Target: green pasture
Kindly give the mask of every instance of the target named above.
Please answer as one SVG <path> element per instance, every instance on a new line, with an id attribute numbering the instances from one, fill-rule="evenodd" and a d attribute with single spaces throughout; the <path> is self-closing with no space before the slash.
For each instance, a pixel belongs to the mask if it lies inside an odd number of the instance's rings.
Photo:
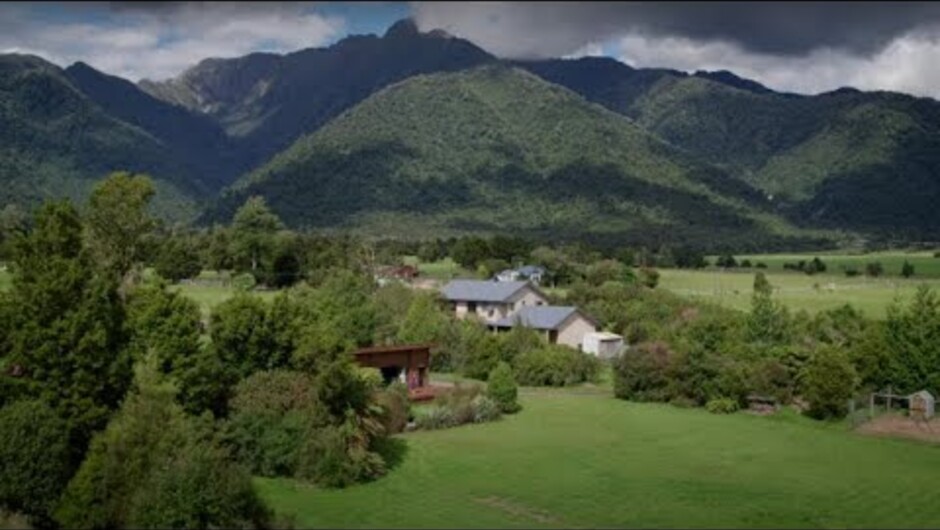
<path id="1" fill-rule="evenodd" d="M 845 424 L 817 423 L 785 411 L 777 417 L 759 417 L 742 413 L 726 416 L 713 415 L 701 409 L 681 409 L 666 405 L 629 403 L 612 398 L 609 391 L 577 389 L 522 391 L 523 411 L 494 423 L 399 435 L 403 448 L 401 462 L 378 481 L 339 490 L 325 490 L 287 479 L 257 478 L 258 488 L 270 506 L 302 528 L 338 528 L 681 527 L 840 527 L 936 527 L 940 517 L 940 503 L 933 501 L 940 451 L 935 447 L 908 441 L 866 437 L 849 431 Z"/>
<path id="2" fill-rule="evenodd" d="M 754 264 L 761 262 L 767 265 L 767 270 L 777 272 L 784 271 L 784 263 L 796 263 L 801 260 L 810 261 L 815 257 L 819 257 L 827 266 L 827 273 L 843 275 L 846 268 L 853 268 L 863 274 L 868 263 L 875 262 L 880 262 L 884 268 L 884 276 L 900 277 L 903 263 L 907 261 L 914 266 L 915 278 L 940 278 L 940 258 L 934 257 L 934 252 L 919 251 L 915 252 L 891 251 L 858 254 L 834 252 L 830 253 L 784 254 L 766 254 L 734 255 L 739 264 L 743 259 L 748 259 Z M 708 259 L 713 263 L 716 257 L 712 256 Z"/>
<path id="3" fill-rule="evenodd" d="M 884 318 L 886 307 L 897 297 L 904 301 L 910 298 L 919 285 L 925 284 L 940 289 L 940 279 L 869 278 L 862 276 L 851 278 L 829 274 L 811 276 L 796 272 L 770 272 L 769 268 L 765 273 L 775 290 L 775 298 L 794 310 L 806 309 L 809 313 L 835 308 L 848 303 L 873 318 Z M 740 271 L 661 269 L 660 286 L 682 296 L 701 298 L 729 307 L 749 311 L 755 270 Z"/>

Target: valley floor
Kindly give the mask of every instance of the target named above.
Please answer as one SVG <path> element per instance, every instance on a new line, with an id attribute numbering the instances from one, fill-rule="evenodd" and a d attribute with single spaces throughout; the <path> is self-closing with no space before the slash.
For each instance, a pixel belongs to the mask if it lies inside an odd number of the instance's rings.
<path id="1" fill-rule="evenodd" d="M 940 504 L 930 501 L 940 463 L 938 447 L 911 441 L 867 437 L 850 431 L 846 424 L 817 423 L 787 412 L 767 418 L 740 413 L 723 417 L 697 409 L 681 409 L 666 405 L 630 403 L 614 399 L 607 388 L 556 390 L 522 390 L 523 411 L 494 423 L 401 435 L 406 448 L 402 463 L 378 481 L 341 490 L 322 490 L 285 479 L 256 479 L 262 495 L 279 514 L 294 518 L 297 527 L 394 527 L 398 528 L 549 527 L 935 527 L 940 519 Z"/>

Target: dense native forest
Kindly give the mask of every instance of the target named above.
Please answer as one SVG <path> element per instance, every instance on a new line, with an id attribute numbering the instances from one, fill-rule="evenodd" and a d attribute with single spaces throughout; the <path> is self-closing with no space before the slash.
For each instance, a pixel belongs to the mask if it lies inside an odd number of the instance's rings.
<path id="1" fill-rule="evenodd" d="M 420 33 L 410 21 L 400 21 L 383 36 L 351 36 L 330 47 L 203 61 L 172 80 L 131 83 L 79 63 L 63 69 L 34 56 L 0 55 L 0 178 L 3 203 L 30 210 L 47 198 L 69 198 L 81 205 L 102 176 L 117 170 L 149 173 L 158 189 L 151 206 L 161 219 L 204 226 L 227 222 L 250 195 L 264 196 L 272 210 L 291 228 L 337 229 L 366 235 L 391 234 L 412 240 L 473 234 L 486 237 L 511 232 L 542 241 L 647 246 L 694 244 L 712 252 L 790 250 L 830 247 L 865 241 L 892 245 L 934 239 L 940 222 L 934 203 L 940 195 L 939 105 L 932 99 L 845 89 L 814 96 L 779 93 L 728 72 L 686 73 L 662 69 L 635 69 L 609 58 L 504 62 L 469 42 L 438 31 Z"/>

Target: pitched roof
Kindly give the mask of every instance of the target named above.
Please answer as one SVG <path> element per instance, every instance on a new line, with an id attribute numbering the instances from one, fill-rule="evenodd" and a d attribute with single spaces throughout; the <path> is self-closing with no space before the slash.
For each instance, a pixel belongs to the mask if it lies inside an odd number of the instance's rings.
<path id="1" fill-rule="evenodd" d="M 518 322 L 527 327 L 538 329 L 556 329 L 573 314 L 579 310 L 573 306 L 528 306 L 511 315 L 503 318 L 490 325 L 497 327 L 513 327 Z"/>
<path id="2" fill-rule="evenodd" d="M 461 300 L 485 302 L 504 302 L 521 289 L 529 284 L 525 281 L 517 281 L 501 282 L 489 280 L 453 280 L 443 287 L 443 295 L 449 300 Z"/>
<path id="3" fill-rule="evenodd" d="M 544 273 L 545 269 L 540 266 L 527 265 L 517 269 L 517 272 L 527 276 L 530 276 L 537 273 Z"/>

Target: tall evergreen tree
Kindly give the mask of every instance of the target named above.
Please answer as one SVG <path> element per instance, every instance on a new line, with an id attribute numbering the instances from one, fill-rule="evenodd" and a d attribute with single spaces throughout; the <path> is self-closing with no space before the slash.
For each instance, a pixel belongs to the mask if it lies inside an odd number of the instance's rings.
<path id="1" fill-rule="evenodd" d="M 20 237 L 15 246 L 13 269 L 13 286 L 6 302 L 16 310 L 4 312 L 9 332 L 4 347 L 7 364 L 13 368 L 0 377 L 18 379 L 27 394 L 40 398 L 53 406 L 68 423 L 78 447 L 82 447 L 93 431 L 102 427 L 125 394 L 131 378 L 131 360 L 127 350 L 123 308 L 118 297 L 116 277 L 97 270 L 83 244 L 81 218 L 69 202 L 46 203 L 37 214 L 34 228 L 28 235 Z"/>
<path id="2" fill-rule="evenodd" d="M 283 227 L 281 220 L 267 206 L 263 197 L 256 196 L 248 199 L 245 203 L 236 213 L 233 220 L 232 231 L 233 252 L 236 260 L 243 264 L 250 264 L 250 271 L 257 276 L 258 268 L 264 258 L 271 253 L 274 243 L 274 234 Z"/>

